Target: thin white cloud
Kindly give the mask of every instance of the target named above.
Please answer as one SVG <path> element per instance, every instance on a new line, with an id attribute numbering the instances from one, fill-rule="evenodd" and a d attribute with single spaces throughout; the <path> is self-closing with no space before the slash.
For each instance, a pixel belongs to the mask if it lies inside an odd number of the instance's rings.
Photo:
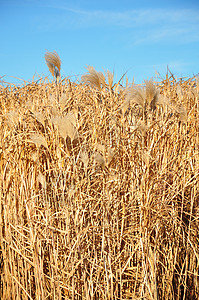
<path id="1" fill-rule="evenodd" d="M 137 36 L 136 40 L 134 42 L 135 45 L 163 42 L 166 43 L 169 41 L 171 43 L 186 43 L 197 42 L 199 41 L 199 37 L 198 33 L 199 31 L 199 26 L 196 27 L 194 26 L 178 25 L 172 24 L 167 24 L 169 25 L 160 26 L 157 28 L 149 28 L 145 30 L 144 34 L 139 37 Z"/>
<path id="2" fill-rule="evenodd" d="M 145 44 L 157 42 L 175 41 L 188 43 L 187 42 L 199 41 L 199 9 L 180 9 L 176 10 L 168 9 L 144 9 L 123 11 L 88 10 L 78 9 L 71 7 L 61 6 L 58 4 L 49 5 L 47 6 L 55 11 L 47 12 L 46 16 L 41 16 L 38 24 L 40 30 L 48 31 L 53 30 L 53 31 L 60 30 L 89 30 L 90 28 L 94 28 L 106 30 L 112 30 L 119 31 L 123 30 L 124 35 L 130 36 L 131 32 L 133 35 L 133 44 Z"/>
<path id="3" fill-rule="evenodd" d="M 53 7 L 63 14 L 63 11 L 72 13 L 72 18 L 78 18 L 82 24 L 89 27 L 101 25 L 102 26 L 108 25 L 124 27 L 138 27 L 148 25 L 152 25 L 164 23 L 170 23 L 174 24 L 181 23 L 195 24 L 199 24 L 199 9 L 195 10 L 191 9 L 180 9 L 176 10 L 168 9 L 143 9 L 123 11 L 119 12 L 117 11 L 95 10 L 90 10 L 76 9 L 58 5 Z"/>

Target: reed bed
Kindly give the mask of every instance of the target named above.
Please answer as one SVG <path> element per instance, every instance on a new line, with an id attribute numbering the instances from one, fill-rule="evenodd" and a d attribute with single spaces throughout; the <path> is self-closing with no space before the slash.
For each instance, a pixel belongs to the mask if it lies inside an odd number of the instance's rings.
<path id="1" fill-rule="evenodd" d="M 129 84 L 124 78 L 115 84 L 112 73 L 103 74 L 90 67 L 80 82 L 72 82 L 68 79 L 51 82 L 45 79 L 18 86 L 9 85 L 0 87 L 0 174 L 1 178 L 0 197 L 0 299 L 7 299 L 132 299 L 199 299 L 199 293 L 199 83 L 196 78 L 176 79 L 171 73 L 159 82 L 147 81 L 142 85 Z"/>

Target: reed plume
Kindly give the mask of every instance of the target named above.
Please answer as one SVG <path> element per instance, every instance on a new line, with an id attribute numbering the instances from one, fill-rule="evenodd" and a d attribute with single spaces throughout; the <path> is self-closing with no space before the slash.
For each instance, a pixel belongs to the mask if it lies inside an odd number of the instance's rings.
<path id="1" fill-rule="evenodd" d="M 56 51 L 52 52 L 48 52 L 48 50 L 45 55 L 45 57 L 46 63 L 49 69 L 49 70 L 53 76 L 56 80 L 57 81 L 60 76 L 61 62 L 61 60 L 59 56 Z"/>
<path id="2" fill-rule="evenodd" d="M 106 81 L 105 77 L 102 72 L 97 72 L 92 66 L 88 66 L 87 68 L 88 72 L 87 74 L 82 75 L 81 79 L 82 81 L 83 82 L 92 86 L 92 87 L 96 87 L 100 90 L 103 88 L 101 87 L 106 87 Z M 109 76 L 110 78 L 110 75 Z"/>

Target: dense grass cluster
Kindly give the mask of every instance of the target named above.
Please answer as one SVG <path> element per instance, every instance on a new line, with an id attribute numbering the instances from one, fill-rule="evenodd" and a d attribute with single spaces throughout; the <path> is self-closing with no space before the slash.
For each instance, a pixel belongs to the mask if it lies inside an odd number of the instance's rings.
<path id="1" fill-rule="evenodd" d="M 0 217 L 0 282 L 0 299 L 117 299 L 199 299 L 199 293 L 199 85 L 196 79 L 176 80 L 172 75 L 161 82 L 146 81 L 142 86 L 130 85 L 121 81 L 114 84 L 113 76 L 109 71 L 106 76 L 90 67 L 87 74 L 83 76 L 80 84 L 67 79 L 54 83 L 43 80 L 26 84 L 20 87 L 10 85 L 0 87 Z"/>

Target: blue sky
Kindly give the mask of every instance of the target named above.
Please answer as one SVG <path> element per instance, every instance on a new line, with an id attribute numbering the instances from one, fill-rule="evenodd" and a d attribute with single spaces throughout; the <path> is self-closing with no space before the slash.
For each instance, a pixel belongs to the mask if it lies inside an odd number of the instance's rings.
<path id="1" fill-rule="evenodd" d="M 130 82 L 134 79 L 136 83 L 142 83 L 145 79 L 155 78 L 158 72 L 164 78 L 168 67 L 176 77 L 190 77 L 199 73 L 199 1 L 169 0 L 165 1 L 131 0 L 102 0 L 98 1 L 88 0 L 0 0 L 0 18 L 1 34 L 0 57 L 0 74 L 6 82 L 20 83 L 15 77 L 30 81 L 34 78 L 51 76 L 44 59 L 45 51 L 57 51 L 62 61 L 61 77 L 69 77 L 73 80 L 79 79 L 86 70 L 86 66 L 91 65 L 95 67 L 97 71 L 114 71 L 116 82 L 126 71 Z"/>

